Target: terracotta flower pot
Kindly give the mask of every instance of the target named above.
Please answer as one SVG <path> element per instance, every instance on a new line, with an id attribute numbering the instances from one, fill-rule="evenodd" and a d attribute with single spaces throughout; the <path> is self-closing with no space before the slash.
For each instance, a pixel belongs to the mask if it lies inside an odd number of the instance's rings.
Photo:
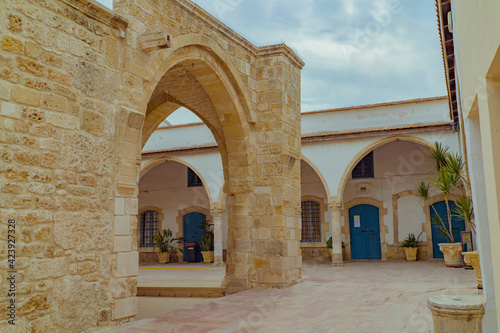
<path id="1" fill-rule="evenodd" d="M 159 263 L 165 263 L 169 262 L 170 258 L 170 253 L 168 252 L 158 252 Z"/>
<path id="2" fill-rule="evenodd" d="M 477 251 L 471 251 L 469 252 L 463 252 L 462 255 L 464 256 L 464 260 L 466 264 L 471 266 L 475 269 L 474 270 L 476 277 L 477 288 L 479 289 L 483 289 L 482 282 L 482 276 L 481 272 L 480 263 L 479 252 Z"/>
<path id="3" fill-rule="evenodd" d="M 462 259 L 461 255 L 462 249 L 462 244 L 460 243 L 440 243 L 438 245 L 444 256 L 444 260 L 447 267 L 462 267 Z"/>
<path id="4" fill-rule="evenodd" d="M 404 247 L 404 249 L 406 256 L 406 261 L 416 261 L 417 259 L 418 247 Z"/>

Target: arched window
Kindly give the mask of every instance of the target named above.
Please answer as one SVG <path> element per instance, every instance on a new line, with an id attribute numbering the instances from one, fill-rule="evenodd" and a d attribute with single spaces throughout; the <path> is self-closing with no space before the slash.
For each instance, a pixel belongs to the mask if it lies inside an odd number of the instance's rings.
<path id="1" fill-rule="evenodd" d="M 192 187 L 203 186 L 203 182 L 202 181 L 199 177 L 192 169 L 188 167 L 187 169 L 188 171 L 188 187 Z"/>
<path id="2" fill-rule="evenodd" d="M 148 210 L 141 213 L 141 222 L 140 245 L 142 247 L 154 247 L 153 240 L 153 236 L 158 233 L 158 216 L 159 216 L 158 212 L 152 210 Z"/>
<path id="3" fill-rule="evenodd" d="M 352 173 L 352 178 L 373 178 L 374 176 L 374 164 L 373 151 L 372 151 L 365 156 L 356 166 L 353 170 Z"/>
<path id="4" fill-rule="evenodd" d="M 302 242 L 321 242 L 321 226 L 320 204 L 317 202 L 308 200 L 302 202 L 301 205 L 302 209 L 301 213 L 302 221 Z"/>

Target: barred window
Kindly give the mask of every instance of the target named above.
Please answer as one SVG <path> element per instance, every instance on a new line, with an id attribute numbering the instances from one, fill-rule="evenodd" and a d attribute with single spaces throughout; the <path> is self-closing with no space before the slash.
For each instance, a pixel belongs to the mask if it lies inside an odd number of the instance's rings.
<path id="1" fill-rule="evenodd" d="M 188 185 L 186 186 L 190 187 L 203 186 L 203 184 L 201 180 L 198 176 L 193 170 L 188 167 L 187 169 L 188 171 Z"/>
<path id="2" fill-rule="evenodd" d="M 374 176 L 374 164 L 373 151 L 372 151 L 363 158 L 356 166 L 353 170 L 352 173 L 352 178 L 373 178 Z"/>
<path id="3" fill-rule="evenodd" d="M 301 204 L 302 208 L 301 212 L 302 222 L 302 242 L 321 242 L 321 229 L 320 225 L 321 221 L 320 214 L 320 204 L 314 201 L 303 201 Z"/>
<path id="4" fill-rule="evenodd" d="M 159 214 L 155 211 L 149 210 L 141 213 L 141 232 L 140 241 L 141 247 L 153 247 L 154 245 L 153 240 L 153 236 L 158 233 L 158 218 Z"/>

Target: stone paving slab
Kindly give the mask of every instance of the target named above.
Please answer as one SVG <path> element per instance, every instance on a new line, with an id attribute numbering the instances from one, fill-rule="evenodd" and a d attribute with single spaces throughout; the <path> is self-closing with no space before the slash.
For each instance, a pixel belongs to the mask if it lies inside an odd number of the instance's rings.
<path id="1" fill-rule="evenodd" d="M 475 286 L 474 272 L 458 268 L 446 268 L 442 262 L 372 262 L 348 263 L 342 268 L 324 267 L 303 269 L 303 283 L 281 290 L 254 289 L 171 311 L 110 330 L 108 332 L 264 332 L 337 332 L 341 333 L 356 332 L 384 332 L 427 333 L 431 330 L 432 318 L 426 303 L 430 296 L 445 294 L 461 294 L 476 295 L 481 293 Z M 203 274 L 209 275 L 207 269 Z"/>

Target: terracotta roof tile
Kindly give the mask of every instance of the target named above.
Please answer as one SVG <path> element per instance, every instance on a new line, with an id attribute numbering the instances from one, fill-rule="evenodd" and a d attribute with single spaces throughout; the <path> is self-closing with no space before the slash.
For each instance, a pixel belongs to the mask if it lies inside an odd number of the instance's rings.
<path id="1" fill-rule="evenodd" d="M 311 135 L 305 135 L 300 138 L 304 139 L 323 137 L 329 137 L 347 135 L 367 133 L 385 132 L 392 131 L 414 129 L 424 128 L 441 127 L 451 127 L 451 123 L 438 123 L 436 124 L 429 124 L 409 126 L 390 128 L 375 129 L 354 131 L 346 132 L 330 133 Z M 202 145 L 204 146 L 184 147 L 144 152 L 140 155 L 145 156 L 163 153 L 168 153 L 185 151 L 189 151 L 218 148 L 218 145 Z"/>
<path id="2" fill-rule="evenodd" d="M 338 108 L 322 110 L 314 111 L 303 112 L 302 115 L 308 114 L 325 113 L 330 112 L 334 112 L 350 110 L 356 110 L 370 108 L 399 105 L 432 101 L 441 100 L 447 99 L 447 96 L 440 96 L 438 97 L 426 98 L 407 100 L 382 103 L 364 105 L 347 107 Z"/>

